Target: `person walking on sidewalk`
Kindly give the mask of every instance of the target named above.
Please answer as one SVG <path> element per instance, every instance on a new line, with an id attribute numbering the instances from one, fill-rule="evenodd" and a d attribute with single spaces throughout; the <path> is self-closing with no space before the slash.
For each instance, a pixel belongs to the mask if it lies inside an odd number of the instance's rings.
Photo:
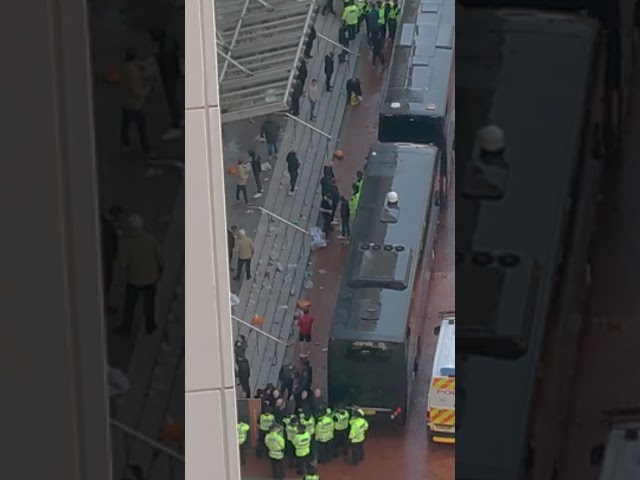
<path id="1" fill-rule="evenodd" d="M 299 67 L 297 79 L 301 84 L 304 88 L 308 74 L 307 64 L 305 59 L 303 57 L 300 61 L 300 67 Z"/>
<path id="2" fill-rule="evenodd" d="M 299 174 L 300 162 L 297 156 L 296 149 L 293 147 L 286 157 L 287 168 L 290 179 L 290 189 L 288 195 L 292 196 L 297 188 L 296 184 Z"/>
<path id="3" fill-rule="evenodd" d="M 229 261 L 230 265 L 231 265 L 233 258 L 233 253 L 235 249 L 235 233 L 237 229 L 237 226 L 233 225 L 227 229 L 228 247 Z M 233 270 L 232 266 L 230 270 Z"/>
<path id="4" fill-rule="evenodd" d="M 269 160 L 271 160 L 277 156 L 278 152 L 278 144 L 277 146 L 279 131 L 280 133 L 280 125 L 273 120 L 273 116 L 269 115 L 261 127 L 261 136 L 265 138 Z"/>
<path id="5" fill-rule="evenodd" d="M 374 40 L 377 36 L 380 30 L 379 24 L 378 22 L 379 18 L 378 5 L 374 2 L 369 3 L 371 6 L 368 14 L 366 19 L 367 31 L 368 43 L 371 48 L 373 46 Z"/>
<path id="6" fill-rule="evenodd" d="M 376 60 L 380 60 L 383 67 L 385 66 L 384 47 L 384 34 L 382 30 L 380 30 L 373 40 L 373 51 L 372 64 L 375 68 L 376 64 Z"/>
<path id="7" fill-rule="evenodd" d="M 125 62 L 123 70 L 123 80 L 122 84 L 124 99 L 121 126 L 121 145 L 124 150 L 130 149 L 130 139 L 129 134 L 130 126 L 134 124 L 138 132 L 139 139 L 143 153 L 147 156 L 151 156 L 146 119 L 144 111 L 145 102 L 151 90 L 150 85 L 144 80 L 137 52 L 133 49 L 127 49 L 125 56 Z"/>
<path id="8" fill-rule="evenodd" d="M 169 130 L 162 135 L 162 140 L 166 141 L 170 141 L 179 137 L 182 135 L 182 114 L 183 108 L 179 99 L 180 61 L 178 42 L 169 36 L 166 31 L 158 27 L 152 27 L 149 31 L 150 37 L 157 47 L 157 51 L 155 55 L 170 115 L 171 126 Z"/>
<path id="9" fill-rule="evenodd" d="M 356 37 L 356 33 L 360 16 L 358 7 L 350 0 L 345 7 L 342 14 L 342 20 L 346 27 L 349 40 L 354 40 Z"/>
<path id="10" fill-rule="evenodd" d="M 244 354 L 236 359 L 238 378 L 245 395 L 245 398 L 251 398 L 251 393 L 249 381 L 250 375 L 250 365 Z"/>
<path id="11" fill-rule="evenodd" d="M 345 48 L 341 50 L 338 56 L 339 63 L 345 63 L 348 52 L 344 50 L 349 47 L 349 39 L 347 34 L 347 30 L 345 25 L 341 25 L 341 26 L 338 32 L 338 43 Z"/>
<path id="12" fill-rule="evenodd" d="M 310 111 L 309 118 L 312 122 L 316 120 L 316 107 L 319 100 L 319 94 L 317 82 L 317 79 L 313 78 L 311 81 L 309 86 L 307 90 L 307 95 L 310 105 Z"/>
<path id="13" fill-rule="evenodd" d="M 261 181 L 262 164 L 261 160 L 261 156 L 257 154 L 254 150 L 249 150 L 248 154 L 250 158 L 250 163 L 257 189 L 257 193 L 253 195 L 253 198 L 259 198 L 262 196 L 263 192 Z"/>
<path id="14" fill-rule="evenodd" d="M 308 345 L 312 342 L 311 334 L 314 321 L 314 317 L 309 313 L 309 308 L 304 308 L 302 315 L 298 318 L 297 322 L 299 330 L 299 339 L 301 351 L 302 351 L 303 345 L 306 341 L 307 347 L 306 353 L 309 353 Z"/>
<path id="15" fill-rule="evenodd" d="M 304 55 L 303 55 L 306 60 L 313 58 L 311 54 L 311 52 L 315 38 L 316 38 L 317 34 L 314 26 L 312 25 L 310 28 L 305 48 Z"/>
<path id="16" fill-rule="evenodd" d="M 334 51 L 330 51 L 325 57 L 324 62 L 325 84 L 325 89 L 328 93 L 332 91 L 331 83 L 331 79 L 334 72 Z"/>
<path id="17" fill-rule="evenodd" d="M 242 193 L 244 200 L 245 204 L 248 204 L 248 196 L 246 184 L 249 176 L 247 171 L 243 160 L 239 159 L 237 163 L 235 174 L 236 178 L 236 191 L 235 195 L 236 199 L 236 202 L 240 202 L 240 194 Z"/>
<path id="18" fill-rule="evenodd" d="M 236 274 L 233 280 L 239 281 L 241 278 L 243 266 L 246 271 L 246 279 L 248 280 L 252 278 L 250 273 L 252 257 L 255 251 L 253 241 L 248 237 L 243 229 L 238 230 L 238 236 L 236 241 L 237 265 Z"/>
<path id="19" fill-rule="evenodd" d="M 294 85 L 292 93 L 290 114 L 296 117 L 298 117 L 300 113 L 300 99 L 303 93 L 303 87 L 301 81 L 297 80 Z"/>
<path id="20" fill-rule="evenodd" d="M 128 220 L 129 234 L 122 240 L 119 253 L 118 263 L 124 270 L 126 274 L 126 281 L 123 318 L 122 324 L 114 331 L 119 335 L 130 335 L 133 325 L 135 309 L 139 295 L 143 296 L 144 313 L 146 322 L 146 334 L 152 334 L 157 328 L 155 320 L 155 300 L 157 285 L 164 267 L 164 262 L 158 241 L 144 229 L 142 218 L 138 215 L 131 215 Z"/>
<path id="21" fill-rule="evenodd" d="M 350 238 L 350 213 L 349 204 L 347 200 L 344 196 L 340 196 L 340 207 L 341 229 L 341 235 L 340 239 L 344 239 L 347 243 Z"/>

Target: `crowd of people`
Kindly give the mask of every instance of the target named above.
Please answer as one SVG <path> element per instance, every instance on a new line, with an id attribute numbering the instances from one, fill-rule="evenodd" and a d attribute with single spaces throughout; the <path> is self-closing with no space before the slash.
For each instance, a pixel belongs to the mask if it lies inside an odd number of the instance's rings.
<path id="1" fill-rule="evenodd" d="M 265 388 L 257 389 L 253 397 L 261 400 L 261 412 L 257 426 L 259 433 L 255 454 L 257 458 L 268 457 L 271 463 L 273 479 L 284 480 L 286 468 L 293 469 L 306 480 L 316 480 L 320 478 L 318 465 L 326 464 L 337 458 L 351 454 L 351 463 L 355 465 L 364 460 L 364 444 L 369 425 L 360 409 L 349 411 L 341 405 L 330 406 L 319 388 L 313 389 L 313 369 L 304 351 L 301 357 L 302 369 L 298 370 L 290 363 L 281 368 L 277 387 L 270 382 Z M 249 365 L 245 354 L 247 346 L 246 338 L 240 334 L 234 346 L 239 381 L 247 397 L 251 397 L 249 382 Z M 246 462 L 250 424 L 240 419 L 237 424 L 241 464 Z M 311 329 L 300 332 L 300 341 L 311 341 Z M 307 308 L 303 315 L 309 313 Z"/>

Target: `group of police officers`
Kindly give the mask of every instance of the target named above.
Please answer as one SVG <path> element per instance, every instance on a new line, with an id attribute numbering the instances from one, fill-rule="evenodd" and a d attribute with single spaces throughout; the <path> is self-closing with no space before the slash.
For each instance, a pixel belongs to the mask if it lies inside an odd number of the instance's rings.
<path id="1" fill-rule="evenodd" d="M 387 31 L 391 39 L 395 38 L 401 8 L 397 0 L 375 1 L 368 2 L 364 0 L 348 0 L 344 2 L 344 7 L 341 18 L 347 29 L 349 39 L 353 40 L 360 29 L 360 25 L 364 22 L 366 26 L 371 45 L 377 36 L 385 39 Z"/>
<path id="2" fill-rule="evenodd" d="M 260 432 L 256 456 L 261 457 L 265 448 L 271 461 L 273 478 L 277 480 L 285 479 L 285 458 L 288 459 L 288 468 L 295 468 L 298 475 L 302 475 L 303 480 L 320 480 L 315 463 L 324 464 L 342 455 L 347 456 L 350 447 L 352 458 L 352 464 L 356 465 L 364 459 L 364 443 L 369 425 L 362 411 L 357 409 L 350 414 L 345 408 L 339 407 L 334 410 L 323 406 L 316 417 L 303 410 L 285 417 L 279 425 L 274 415 L 267 407 L 260 415 L 258 428 Z M 238 432 L 241 464 L 245 464 L 245 453 L 250 427 L 246 422 L 240 421 L 237 426 Z"/>

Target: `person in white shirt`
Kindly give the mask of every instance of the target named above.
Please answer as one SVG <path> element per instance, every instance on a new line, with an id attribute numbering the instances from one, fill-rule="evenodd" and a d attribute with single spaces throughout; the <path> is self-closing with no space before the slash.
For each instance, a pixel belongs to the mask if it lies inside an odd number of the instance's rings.
<path id="1" fill-rule="evenodd" d="M 312 79 L 307 89 L 307 95 L 310 105 L 310 121 L 316 121 L 316 114 L 315 110 L 319 99 L 319 94 L 318 85 L 317 79 Z"/>

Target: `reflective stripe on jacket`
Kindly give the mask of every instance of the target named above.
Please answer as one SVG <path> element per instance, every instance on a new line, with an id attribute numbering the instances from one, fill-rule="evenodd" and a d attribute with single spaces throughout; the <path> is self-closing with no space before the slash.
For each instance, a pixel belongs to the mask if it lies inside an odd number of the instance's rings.
<path id="1" fill-rule="evenodd" d="M 238 437 L 239 445 L 241 445 L 245 443 L 247 439 L 249 430 L 250 430 L 250 426 L 246 423 L 244 422 L 240 422 L 237 426 Z"/>
<path id="2" fill-rule="evenodd" d="M 315 433 L 315 437 L 318 442 L 324 443 L 329 441 L 333 439 L 334 435 L 333 428 L 333 421 L 328 416 L 323 416 L 316 425 Z"/>
<path id="3" fill-rule="evenodd" d="M 279 433 L 275 432 L 271 432 L 265 436 L 265 444 L 269 450 L 268 454 L 270 458 L 278 460 L 283 458 L 284 454 L 285 442 L 283 437 Z"/>
<path id="4" fill-rule="evenodd" d="M 342 431 L 348 428 L 349 424 L 349 413 L 345 411 L 340 413 L 340 411 L 335 413 L 335 430 L 340 431 Z"/>
<path id="5" fill-rule="evenodd" d="M 295 449 L 295 453 L 296 457 L 304 457 L 310 454 L 311 435 L 307 432 L 301 434 L 297 434 L 292 442 Z"/>
<path id="6" fill-rule="evenodd" d="M 259 429 L 262 431 L 269 431 L 270 427 L 274 423 L 275 419 L 274 415 L 269 413 L 264 413 L 260 415 L 259 422 Z"/>

